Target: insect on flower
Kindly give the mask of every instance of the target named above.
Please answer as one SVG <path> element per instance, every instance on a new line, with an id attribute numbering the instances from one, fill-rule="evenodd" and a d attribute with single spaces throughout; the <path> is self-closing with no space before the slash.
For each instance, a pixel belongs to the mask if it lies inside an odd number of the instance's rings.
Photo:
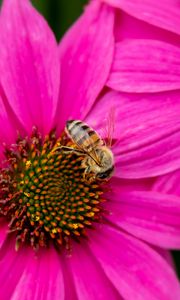
<path id="1" fill-rule="evenodd" d="M 70 120 L 66 122 L 65 130 L 68 137 L 74 142 L 74 146 L 70 147 L 62 146 L 56 148 L 55 150 L 60 149 L 69 152 L 73 152 L 78 155 L 82 155 L 85 157 L 82 161 L 82 167 L 85 168 L 84 175 L 83 174 L 84 179 L 90 182 L 96 179 L 103 180 L 107 180 L 112 176 L 114 169 L 114 157 L 112 152 L 110 149 L 112 138 L 111 133 L 112 135 L 112 130 L 108 130 L 109 134 L 107 145 L 105 142 L 95 130 L 88 125 L 82 121 L 78 120 Z M 108 129 L 113 129 L 113 126 L 109 126 Z"/>
<path id="2" fill-rule="evenodd" d="M 0 299 L 7 300 L 22 299 L 85 300 L 135 300 L 175 300 L 180 299 L 180 286 L 167 250 L 180 248 L 180 197 L 166 188 L 174 183 L 166 177 L 154 187 L 155 181 L 180 168 L 179 149 L 180 134 L 179 125 L 180 97 L 179 88 L 179 47 L 177 38 L 180 31 L 179 23 L 180 15 L 176 1 L 172 1 L 171 8 L 167 5 L 168 1 L 162 1 L 161 6 L 155 1 L 124 1 L 106 0 L 90 1 L 80 17 L 65 35 L 59 45 L 47 23 L 32 6 L 31 0 L 3 0 L 0 13 L 0 71 L 0 255 Z M 95 136 L 89 134 L 91 126 L 102 142 L 99 146 L 93 144 L 92 150 L 99 149 L 98 158 L 104 146 L 113 152 L 111 164 L 115 167 L 115 173 L 110 180 L 96 179 L 99 173 L 98 164 L 90 160 L 90 153 L 85 146 L 85 141 L 94 142 Z M 89 130 L 82 130 L 81 125 L 75 126 L 79 133 L 88 138 L 79 145 L 68 130 L 70 123 L 66 124 L 66 120 L 80 120 L 87 123 Z M 103 128 L 113 128 L 112 118 L 108 118 L 111 106 L 115 109 L 116 116 L 112 144 Z M 161 191 L 164 182 L 166 190 Z M 96 168 L 92 172 L 92 162 Z M 70 148 L 61 150 L 61 146 Z M 179 182 L 174 178 L 176 186 Z M 94 177 L 94 183 L 89 181 Z"/>

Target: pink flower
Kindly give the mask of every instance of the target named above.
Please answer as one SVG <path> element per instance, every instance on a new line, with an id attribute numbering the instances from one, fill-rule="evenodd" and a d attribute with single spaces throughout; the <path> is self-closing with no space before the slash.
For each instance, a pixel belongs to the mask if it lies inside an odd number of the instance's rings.
<path id="1" fill-rule="evenodd" d="M 178 33 L 178 13 L 175 8 L 175 4 L 171 6 L 171 18 L 167 18 L 170 14 L 167 0 L 159 9 L 155 1 L 146 1 L 146 13 L 142 13 L 141 3 L 134 7 L 132 1 L 107 1 L 118 9 L 97 1 L 92 1 L 83 14 L 66 35 L 58 47 L 50 29 L 44 20 L 31 6 L 28 0 L 4 0 L 0 16 L 0 120 L 1 201 L 0 252 L 0 299 L 7 300 L 44 299 L 70 300 L 81 299 L 174 300 L 180 298 L 180 290 L 178 281 L 169 260 L 167 249 L 180 247 L 180 215 L 179 196 L 153 190 L 154 178 L 179 168 L 179 108 L 178 95 L 179 49 L 177 43 Z M 53 153 L 57 138 L 50 131 L 54 128 L 63 143 L 62 131 L 68 118 L 84 120 L 98 130 L 103 126 L 111 107 L 115 108 L 116 114 L 113 151 L 116 162 L 116 172 L 108 184 L 102 189 L 98 183 L 89 184 L 84 182 L 78 156 Z M 128 15 L 124 11 L 142 16 L 143 22 Z M 35 248 L 39 245 L 41 249 L 36 253 L 29 244 Z M 88 237 L 84 239 L 84 226 Z M 14 250 L 15 244 L 20 247 L 18 251 Z M 146 22 L 150 22 L 159 27 L 154 27 Z M 17 132 L 22 136 L 17 141 Z M 107 201 L 100 205 L 104 197 Z M 4 142 L 7 146 L 4 154 Z M 10 233 L 7 226 L 8 221 Z"/>

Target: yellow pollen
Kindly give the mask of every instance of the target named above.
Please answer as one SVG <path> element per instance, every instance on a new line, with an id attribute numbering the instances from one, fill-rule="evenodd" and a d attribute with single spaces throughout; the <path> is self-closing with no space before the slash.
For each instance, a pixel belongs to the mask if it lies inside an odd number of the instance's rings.
<path id="1" fill-rule="evenodd" d="M 27 160 L 26 163 L 26 169 L 28 169 L 31 165 L 31 161 L 29 160 Z"/>
<path id="2" fill-rule="evenodd" d="M 59 143 L 61 142 L 57 142 L 53 148 L 47 156 L 49 158 L 52 154 L 53 156 L 54 151 L 55 152 L 58 146 L 59 148 L 61 144 Z"/>
<path id="3" fill-rule="evenodd" d="M 78 228 L 78 224 L 76 223 L 75 223 L 71 225 L 74 227 L 72 228 L 77 229 Z"/>
<path id="4" fill-rule="evenodd" d="M 92 217 L 96 214 L 94 212 L 90 212 L 86 214 L 88 217 Z"/>
<path id="5" fill-rule="evenodd" d="M 24 192 L 24 195 L 28 197 L 30 197 L 30 194 L 26 192 Z"/>

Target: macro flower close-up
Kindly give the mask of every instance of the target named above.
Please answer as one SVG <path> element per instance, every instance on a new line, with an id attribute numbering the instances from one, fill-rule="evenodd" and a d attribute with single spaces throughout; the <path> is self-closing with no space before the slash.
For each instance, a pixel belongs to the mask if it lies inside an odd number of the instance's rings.
<path id="1" fill-rule="evenodd" d="M 100 299 L 125 300 L 180 300 L 180 285 L 169 250 L 180 250 L 180 200 L 179 181 L 180 157 L 179 84 L 180 62 L 180 8 L 176 1 L 166 0 L 161 4 L 153 0 L 134 1 L 130 0 L 92 0 L 86 5 L 82 14 L 58 43 L 47 22 L 28 0 L 3 0 L 0 13 L 0 213 L 0 300 L 96 300 Z M 103 169 L 103 157 L 108 154 L 112 160 L 106 161 L 109 166 Z"/>

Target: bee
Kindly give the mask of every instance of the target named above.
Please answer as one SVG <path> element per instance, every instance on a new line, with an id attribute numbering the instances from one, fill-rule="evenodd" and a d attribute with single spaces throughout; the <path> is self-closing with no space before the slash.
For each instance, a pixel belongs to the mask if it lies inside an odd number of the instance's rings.
<path id="1" fill-rule="evenodd" d="M 65 131 L 69 138 L 71 139 L 75 146 L 74 148 L 63 146 L 64 151 L 72 151 L 80 155 L 84 155 L 84 159 L 82 161 L 82 166 L 85 170 L 83 176 L 85 180 L 89 177 L 88 181 L 92 181 L 96 179 L 103 180 L 107 180 L 112 176 L 114 169 L 114 157 L 112 152 L 95 130 L 93 129 L 85 123 L 79 120 L 68 120 L 66 123 Z"/>

